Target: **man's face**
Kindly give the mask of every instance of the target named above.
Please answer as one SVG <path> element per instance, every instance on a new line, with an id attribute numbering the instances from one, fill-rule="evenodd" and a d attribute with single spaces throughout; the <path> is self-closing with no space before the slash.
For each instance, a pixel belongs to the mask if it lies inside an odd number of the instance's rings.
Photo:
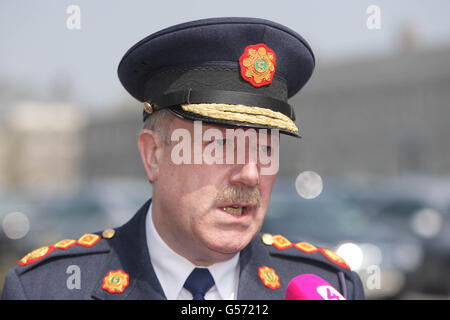
<path id="1" fill-rule="evenodd" d="M 234 127 L 216 126 L 204 123 L 201 129 L 203 133 L 213 128 L 222 133 L 223 140 L 215 137 L 198 136 L 198 124 L 194 130 L 194 122 L 174 117 L 169 132 L 184 130 L 190 133 L 190 141 L 172 141 L 171 145 L 163 145 L 157 178 L 153 185 L 153 219 L 159 234 L 172 249 L 196 264 L 208 264 L 229 259 L 244 248 L 260 230 L 269 204 L 271 192 L 276 178 L 276 172 L 261 175 L 261 165 L 257 157 L 255 162 L 250 155 L 250 144 L 248 138 L 244 148 L 239 148 L 235 140 L 235 148 L 227 148 L 233 139 L 226 139 L 226 131 Z M 212 152 L 213 157 L 219 155 L 214 163 L 204 161 L 194 164 L 199 152 L 204 153 L 213 150 L 221 149 L 223 154 Z M 191 159 L 186 163 L 179 164 L 173 159 L 187 150 L 180 151 L 181 142 L 185 145 L 189 142 L 191 154 L 183 159 Z M 258 152 L 270 152 L 271 145 L 270 132 L 261 144 L 257 138 Z M 245 161 L 237 162 L 238 152 L 246 152 Z M 231 149 L 235 152 L 234 161 L 225 161 Z M 223 164 L 216 160 L 223 157 Z M 255 130 L 258 139 L 260 134 Z"/>

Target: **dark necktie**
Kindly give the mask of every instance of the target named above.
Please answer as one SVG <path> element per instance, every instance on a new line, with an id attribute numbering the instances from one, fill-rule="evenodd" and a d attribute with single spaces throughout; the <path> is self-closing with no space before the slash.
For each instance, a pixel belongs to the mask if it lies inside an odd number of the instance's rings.
<path id="1" fill-rule="evenodd" d="M 193 300 L 205 300 L 205 295 L 208 290 L 214 285 L 214 280 L 211 275 L 207 268 L 195 268 L 191 273 L 184 283 L 184 287 L 193 295 Z"/>

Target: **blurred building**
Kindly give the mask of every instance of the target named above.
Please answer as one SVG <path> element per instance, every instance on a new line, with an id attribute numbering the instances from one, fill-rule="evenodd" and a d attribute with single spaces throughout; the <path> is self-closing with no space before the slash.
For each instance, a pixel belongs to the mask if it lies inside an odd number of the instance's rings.
<path id="1" fill-rule="evenodd" d="M 411 172 L 438 175 L 448 175 L 450 171 L 450 127 L 447 122 L 450 117 L 450 48 L 429 51 L 402 51 L 393 56 L 351 61 L 337 65 L 322 66 L 319 60 L 316 73 L 300 94 L 292 99 L 291 104 L 297 106 L 296 113 L 303 137 L 299 145 L 290 139 L 284 139 L 282 145 L 284 151 L 281 163 L 281 167 L 284 173 L 293 173 L 305 170 L 313 170 L 325 175 L 393 175 L 406 174 Z"/>
<path id="2" fill-rule="evenodd" d="M 82 151 L 82 142 L 80 138 L 80 133 L 83 129 L 86 118 L 80 108 L 68 104 L 31 101 L 18 103 L 7 109 L 0 131 L 0 170 L 1 174 L 0 185 L 13 189 L 18 189 L 36 192 L 61 190 L 68 186 L 74 186 L 80 179 L 80 169 L 79 165 Z"/>
<path id="3" fill-rule="evenodd" d="M 313 170 L 322 175 L 336 176 L 398 175 L 412 172 L 447 176 L 450 171 L 450 127 L 448 123 L 450 116 L 450 48 L 422 51 L 414 51 L 411 44 L 407 50 L 392 56 L 369 58 L 342 62 L 336 65 L 324 65 L 317 60 L 317 69 L 309 83 L 291 102 L 295 107 L 297 119 L 303 138 L 299 140 L 288 137 L 281 138 L 280 175 L 296 175 L 303 170 Z M 85 148 L 83 171 L 86 177 L 143 177 L 143 170 L 137 149 L 137 135 L 142 123 L 140 112 L 136 110 L 140 104 L 136 101 L 128 110 L 107 118 L 93 119 L 84 132 Z"/>
<path id="4" fill-rule="evenodd" d="M 116 113 L 105 114 L 100 117 L 91 118 L 86 127 L 83 133 L 84 151 L 84 156 L 81 163 L 82 171 L 85 178 L 90 179 L 99 179 L 106 178 L 121 179 L 145 177 L 137 147 L 137 142 L 138 134 L 142 126 L 142 117 L 138 101 L 135 106 L 131 106 Z"/>

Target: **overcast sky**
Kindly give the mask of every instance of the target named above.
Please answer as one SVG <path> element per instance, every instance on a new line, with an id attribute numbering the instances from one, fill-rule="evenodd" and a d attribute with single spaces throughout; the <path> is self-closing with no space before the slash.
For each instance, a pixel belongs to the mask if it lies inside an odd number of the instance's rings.
<path id="1" fill-rule="evenodd" d="M 204 0 L 174 1 L 134 1 L 74 0 L 70 1 L 56 0 L 14 0 L 8 1 L 2 0 L 0 4 L 0 80 L 32 86 L 42 91 L 48 90 L 59 79 L 66 79 L 74 85 L 74 98 L 86 107 L 116 102 L 125 92 L 120 85 L 116 72 L 119 61 L 128 48 L 147 35 L 174 24 L 202 18 L 225 16 L 249 16 L 269 19 L 283 24 L 293 29 L 306 38 L 318 57 L 318 63 L 324 64 L 366 55 L 385 55 L 399 49 L 399 34 L 401 27 L 407 24 L 412 25 L 416 31 L 422 47 L 438 47 L 450 44 L 450 1 L 444 0 L 416 1 L 408 0 L 386 1 L 346 0 L 337 1 L 313 0 L 308 1 L 292 0 L 263 0 L 253 1 L 231 0 L 224 1 Z M 369 14 L 365 11 L 369 5 L 377 5 L 381 11 L 381 30 L 369 30 L 366 25 Z M 66 11 L 71 4 L 80 7 L 81 29 L 67 29 L 66 22 L 70 15 Z"/>

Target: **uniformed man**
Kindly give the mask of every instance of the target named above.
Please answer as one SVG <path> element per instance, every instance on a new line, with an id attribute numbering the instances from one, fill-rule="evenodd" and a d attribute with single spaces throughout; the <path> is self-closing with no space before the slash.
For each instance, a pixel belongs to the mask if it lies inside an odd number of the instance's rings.
<path id="1" fill-rule="evenodd" d="M 266 20 L 250 18 L 214 18 L 180 24 L 150 35 L 129 49 L 120 63 L 118 70 L 120 80 L 130 94 L 144 104 L 144 129 L 139 133 L 138 146 L 147 177 L 152 184 L 152 196 L 128 223 L 118 228 L 83 235 L 78 239 L 65 239 L 55 244 L 34 250 L 19 261 L 18 266 L 8 272 L 2 297 L 8 299 L 284 299 L 288 282 L 297 275 L 312 274 L 320 276 L 348 299 L 364 299 L 361 281 L 342 259 L 332 251 L 304 242 L 293 243 L 282 235 L 259 234 L 269 203 L 277 173 L 273 166 L 278 150 L 277 138 L 280 133 L 299 138 L 294 109 L 286 101 L 301 89 L 311 76 L 315 63 L 313 52 L 307 42 L 297 33 L 282 25 Z M 234 143 L 243 133 L 246 144 Z M 71 276 L 76 274 L 80 277 L 75 282 Z M 238 161 L 240 154 L 245 156 L 243 161 Z"/>

